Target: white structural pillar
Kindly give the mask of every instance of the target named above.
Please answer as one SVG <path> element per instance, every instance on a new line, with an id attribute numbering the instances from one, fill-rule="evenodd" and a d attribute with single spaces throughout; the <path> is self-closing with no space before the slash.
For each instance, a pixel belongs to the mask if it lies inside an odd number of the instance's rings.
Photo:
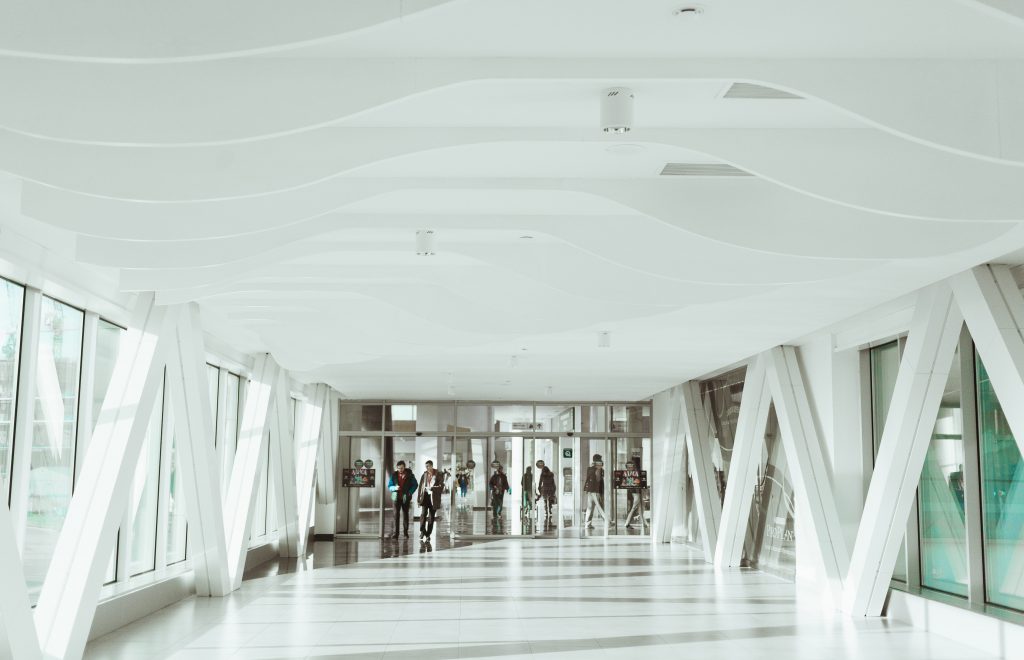
<path id="1" fill-rule="evenodd" d="M 763 353 L 769 389 L 778 420 L 781 439 L 791 474 L 797 508 L 800 512 L 806 529 L 810 531 L 818 548 L 824 574 L 837 604 L 842 596 L 843 584 L 849 565 L 849 558 L 830 477 L 823 454 L 807 392 L 800 369 L 795 348 L 791 346 L 780 346 Z"/>
<path id="2" fill-rule="evenodd" d="M 271 476 L 275 485 L 274 492 L 277 506 L 278 548 L 280 555 L 284 557 L 297 557 L 299 550 L 299 515 L 296 480 L 296 446 L 288 376 L 282 369 L 278 374 L 278 379 L 273 399 L 270 428 Z"/>
<path id="3" fill-rule="evenodd" d="M 690 381 L 682 385 L 683 407 L 683 419 L 686 447 L 690 462 L 694 488 L 694 505 L 697 511 L 705 559 L 708 563 L 713 562 L 722 514 L 722 503 L 715 484 L 715 477 L 711 454 L 712 435 L 709 416 L 704 407 L 698 381 Z"/>
<path id="4" fill-rule="evenodd" d="M 756 478 L 771 402 L 763 359 L 759 357 L 747 368 L 733 450 L 722 509 L 721 523 L 716 546 L 714 563 L 716 568 L 736 567 L 740 565 Z"/>
<path id="5" fill-rule="evenodd" d="M 41 314 L 42 294 L 37 288 L 25 287 L 22 321 L 22 339 L 20 347 L 15 420 L 35 420 L 35 404 L 42 318 Z M 19 550 L 24 549 L 30 482 L 34 424 L 15 424 L 14 432 L 11 469 L 9 474 L 11 511 L 15 535 Z M 0 484 L 5 488 L 9 484 Z"/>
<path id="6" fill-rule="evenodd" d="M 95 612 L 104 575 L 113 547 L 115 530 L 122 517 L 146 432 L 163 380 L 164 353 L 170 343 L 162 340 L 173 332 L 174 316 L 154 304 L 152 295 L 142 295 L 139 299 L 133 321 L 126 333 L 83 465 L 81 475 L 56 544 L 35 612 L 35 619 L 44 658 L 78 657 L 82 655 Z"/>
<path id="7" fill-rule="evenodd" d="M 257 478 L 262 468 L 265 453 L 269 413 L 278 376 L 279 367 L 269 355 L 264 354 L 256 357 L 252 379 L 244 404 L 236 454 L 227 491 L 224 510 L 228 557 L 228 568 L 233 590 L 240 587 L 243 573 L 258 485 Z"/>
<path id="8" fill-rule="evenodd" d="M 174 336 L 175 344 L 167 365 L 167 387 L 174 418 L 174 429 L 189 526 L 190 556 L 195 571 L 196 593 L 201 596 L 222 596 L 231 592 L 231 584 L 225 532 L 223 503 L 219 481 L 219 465 L 212 435 L 213 419 L 209 400 L 204 347 L 198 307 L 192 303 L 179 310 L 180 320 Z"/>
<path id="9" fill-rule="evenodd" d="M 0 638 L 6 638 L 8 648 L 4 648 L 0 643 L 0 657 L 30 660 L 36 660 L 42 656 L 34 622 L 27 588 L 24 577 L 23 566 L 14 533 L 12 518 L 5 498 L 0 497 Z"/>
<path id="10" fill-rule="evenodd" d="M 299 416 L 301 423 L 296 430 L 297 457 L 296 462 L 296 490 L 298 514 L 298 556 L 303 556 L 306 550 L 314 503 L 313 495 L 316 485 L 316 462 L 323 439 L 324 413 L 329 400 L 329 389 L 326 385 L 320 384 L 315 386 L 312 400 L 301 406 L 303 412 Z"/>
<path id="11" fill-rule="evenodd" d="M 950 279 L 956 302 L 959 306 L 1000 403 L 1004 414 L 1020 449 L 1024 455 L 1024 300 L 1008 267 L 1004 265 L 983 265 L 957 275 Z"/>
<path id="12" fill-rule="evenodd" d="M 856 616 L 877 616 L 881 614 L 915 494 L 964 319 L 946 282 L 927 287 L 919 293 L 903 359 L 900 365 L 891 402 L 852 555 L 843 598 L 843 609 Z"/>
<path id="13" fill-rule="evenodd" d="M 683 413 L 681 386 L 677 386 L 656 394 L 653 401 L 655 423 L 659 425 L 655 437 L 655 445 L 663 447 L 661 460 L 658 461 L 658 472 L 653 484 L 655 501 L 652 510 L 652 541 L 662 543 L 671 543 L 674 520 L 684 505 L 683 490 L 685 486 L 686 469 L 682 419 Z"/>

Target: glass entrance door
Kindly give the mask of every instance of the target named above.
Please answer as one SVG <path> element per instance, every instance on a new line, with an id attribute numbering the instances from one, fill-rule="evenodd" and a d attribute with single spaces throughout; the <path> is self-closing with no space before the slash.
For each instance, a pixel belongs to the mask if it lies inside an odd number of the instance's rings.
<path id="1" fill-rule="evenodd" d="M 336 478 L 337 505 L 336 510 L 336 534 L 371 536 L 379 537 L 382 531 L 383 510 L 382 505 L 383 477 L 386 473 L 386 466 L 383 461 L 383 445 L 381 437 L 361 437 L 350 436 L 340 438 L 338 448 L 338 467 Z"/>
<path id="2" fill-rule="evenodd" d="M 419 539 L 422 531 L 428 531 L 430 540 L 449 535 L 450 513 L 444 505 L 447 498 L 442 491 L 446 482 L 445 465 L 442 458 L 448 438 L 415 436 L 389 436 L 384 438 L 383 461 L 385 477 L 382 492 L 385 513 L 382 528 L 382 536 L 387 539 L 397 536 L 400 540 Z M 431 511 L 422 509 L 418 496 L 421 488 L 428 487 L 424 482 L 427 461 L 431 462 L 441 483 L 440 505 L 434 510 L 433 525 L 429 518 Z M 415 482 L 417 487 L 406 486 L 408 476 L 403 479 L 398 476 L 401 463 Z M 396 490 L 390 489 L 393 478 Z M 425 513 L 427 520 L 420 520 Z"/>

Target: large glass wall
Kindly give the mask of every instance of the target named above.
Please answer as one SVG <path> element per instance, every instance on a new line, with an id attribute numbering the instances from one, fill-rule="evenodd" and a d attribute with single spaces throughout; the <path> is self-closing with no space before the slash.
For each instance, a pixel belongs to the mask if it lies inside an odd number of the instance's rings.
<path id="1" fill-rule="evenodd" d="M 725 492 L 742 396 L 746 367 L 741 367 L 716 377 L 702 381 L 700 385 L 703 408 L 710 418 L 713 435 L 711 450 L 711 456 L 716 478 L 716 483 L 720 498 L 724 502 Z"/>
<path id="2" fill-rule="evenodd" d="M 6 280 L 0 279 L 0 490 L 6 498 L 9 492 L 9 478 L 11 462 L 11 449 L 13 438 L 22 319 L 24 299 L 24 288 Z"/>
<path id="3" fill-rule="evenodd" d="M 980 432 L 983 529 L 985 560 L 986 598 L 992 604 L 1024 611 L 1024 532 L 1024 467 L 1019 446 L 1004 416 L 1002 407 L 980 358 L 976 364 L 978 388 L 978 411 Z"/>
<path id="4" fill-rule="evenodd" d="M 964 512 L 964 458 L 960 352 L 958 349 L 945 389 L 922 472 L 918 490 L 920 543 L 921 580 L 922 586 L 966 597 L 968 593 L 966 532 Z"/>
<path id="5" fill-rule="evenodd" d="M 71 499 L 74 479 L 75 448 L 84 312 L 51 298 L 43 297 L 41 307 L 40 329 L 36 376 L 36 390 L 28 481 L 26 516 L 24 523 L 24 559 L 26 579 L 33 593 L 40 588 L 46 572 Z"/>
<path id="6" fill-rule="evenodd" d="M 770 407 L 757 476 L 757 485 L 754 491 L 743 554 L 744 564 L 791 579 L 795 579 L 796 561 L 795 512 L 795 499 L 774 405 Z"/>
<path id="7" fill-rule="evenodd" d="M 133 480 L 132 494 L 131 535 L 131 547 L 129 561 L 129 572 L 132 576 L 154 570 L 156 558 L 157 511 L 160 471 L 161 441 L 163 422 L 162 388 L 151 416 Z"/>

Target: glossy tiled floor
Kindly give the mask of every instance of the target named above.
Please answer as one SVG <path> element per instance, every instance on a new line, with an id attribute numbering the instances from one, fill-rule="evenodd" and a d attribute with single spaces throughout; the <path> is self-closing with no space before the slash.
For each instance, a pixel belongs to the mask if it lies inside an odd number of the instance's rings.
<path id="1" fill-rule="evenodd" d="M 923 660 L 927 658 L 967 660 L 991 657 L 933 635 L 881 620 L 851 621 L 798 601 L 792 585 L 758 572 L 737 570 L 716 576 L 694 551 L 678 545 L 653 547 L 646 539 L 608 538 L 546 540 L 503 540 L 426 550 L 414 542 L 397 541 L 394 545 L 362 542 L 318 543 L 309 569 L 283 564 L 280 573 L 246 580 L 242 590 L 226 599 L 189 599 L 93 642 L 87 650 L 87 658 L 404 658 L 418 660 L 453 658 L 686 658 Z"/>

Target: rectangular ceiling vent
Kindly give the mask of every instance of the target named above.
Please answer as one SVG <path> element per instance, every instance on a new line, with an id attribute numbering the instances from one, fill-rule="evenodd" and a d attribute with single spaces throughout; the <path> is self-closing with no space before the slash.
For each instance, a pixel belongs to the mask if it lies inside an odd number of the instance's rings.
<path id="1" fill-rule="evenodd" d="M 751 176 L 750 173 L 730 165 L 722 163 L 667 163 L 664 167 L 660 174 L 663 176 L 688 176 L 721 177 Z"/>
<path id="2" fill-rule="evenodd" d="M 749 83 L 738 82 L 732 84 L 723 97 L 729 99 L 749 99 L 772 100 L 802 99 L 803 97 L 781 90 L 770 87 Z"/>

